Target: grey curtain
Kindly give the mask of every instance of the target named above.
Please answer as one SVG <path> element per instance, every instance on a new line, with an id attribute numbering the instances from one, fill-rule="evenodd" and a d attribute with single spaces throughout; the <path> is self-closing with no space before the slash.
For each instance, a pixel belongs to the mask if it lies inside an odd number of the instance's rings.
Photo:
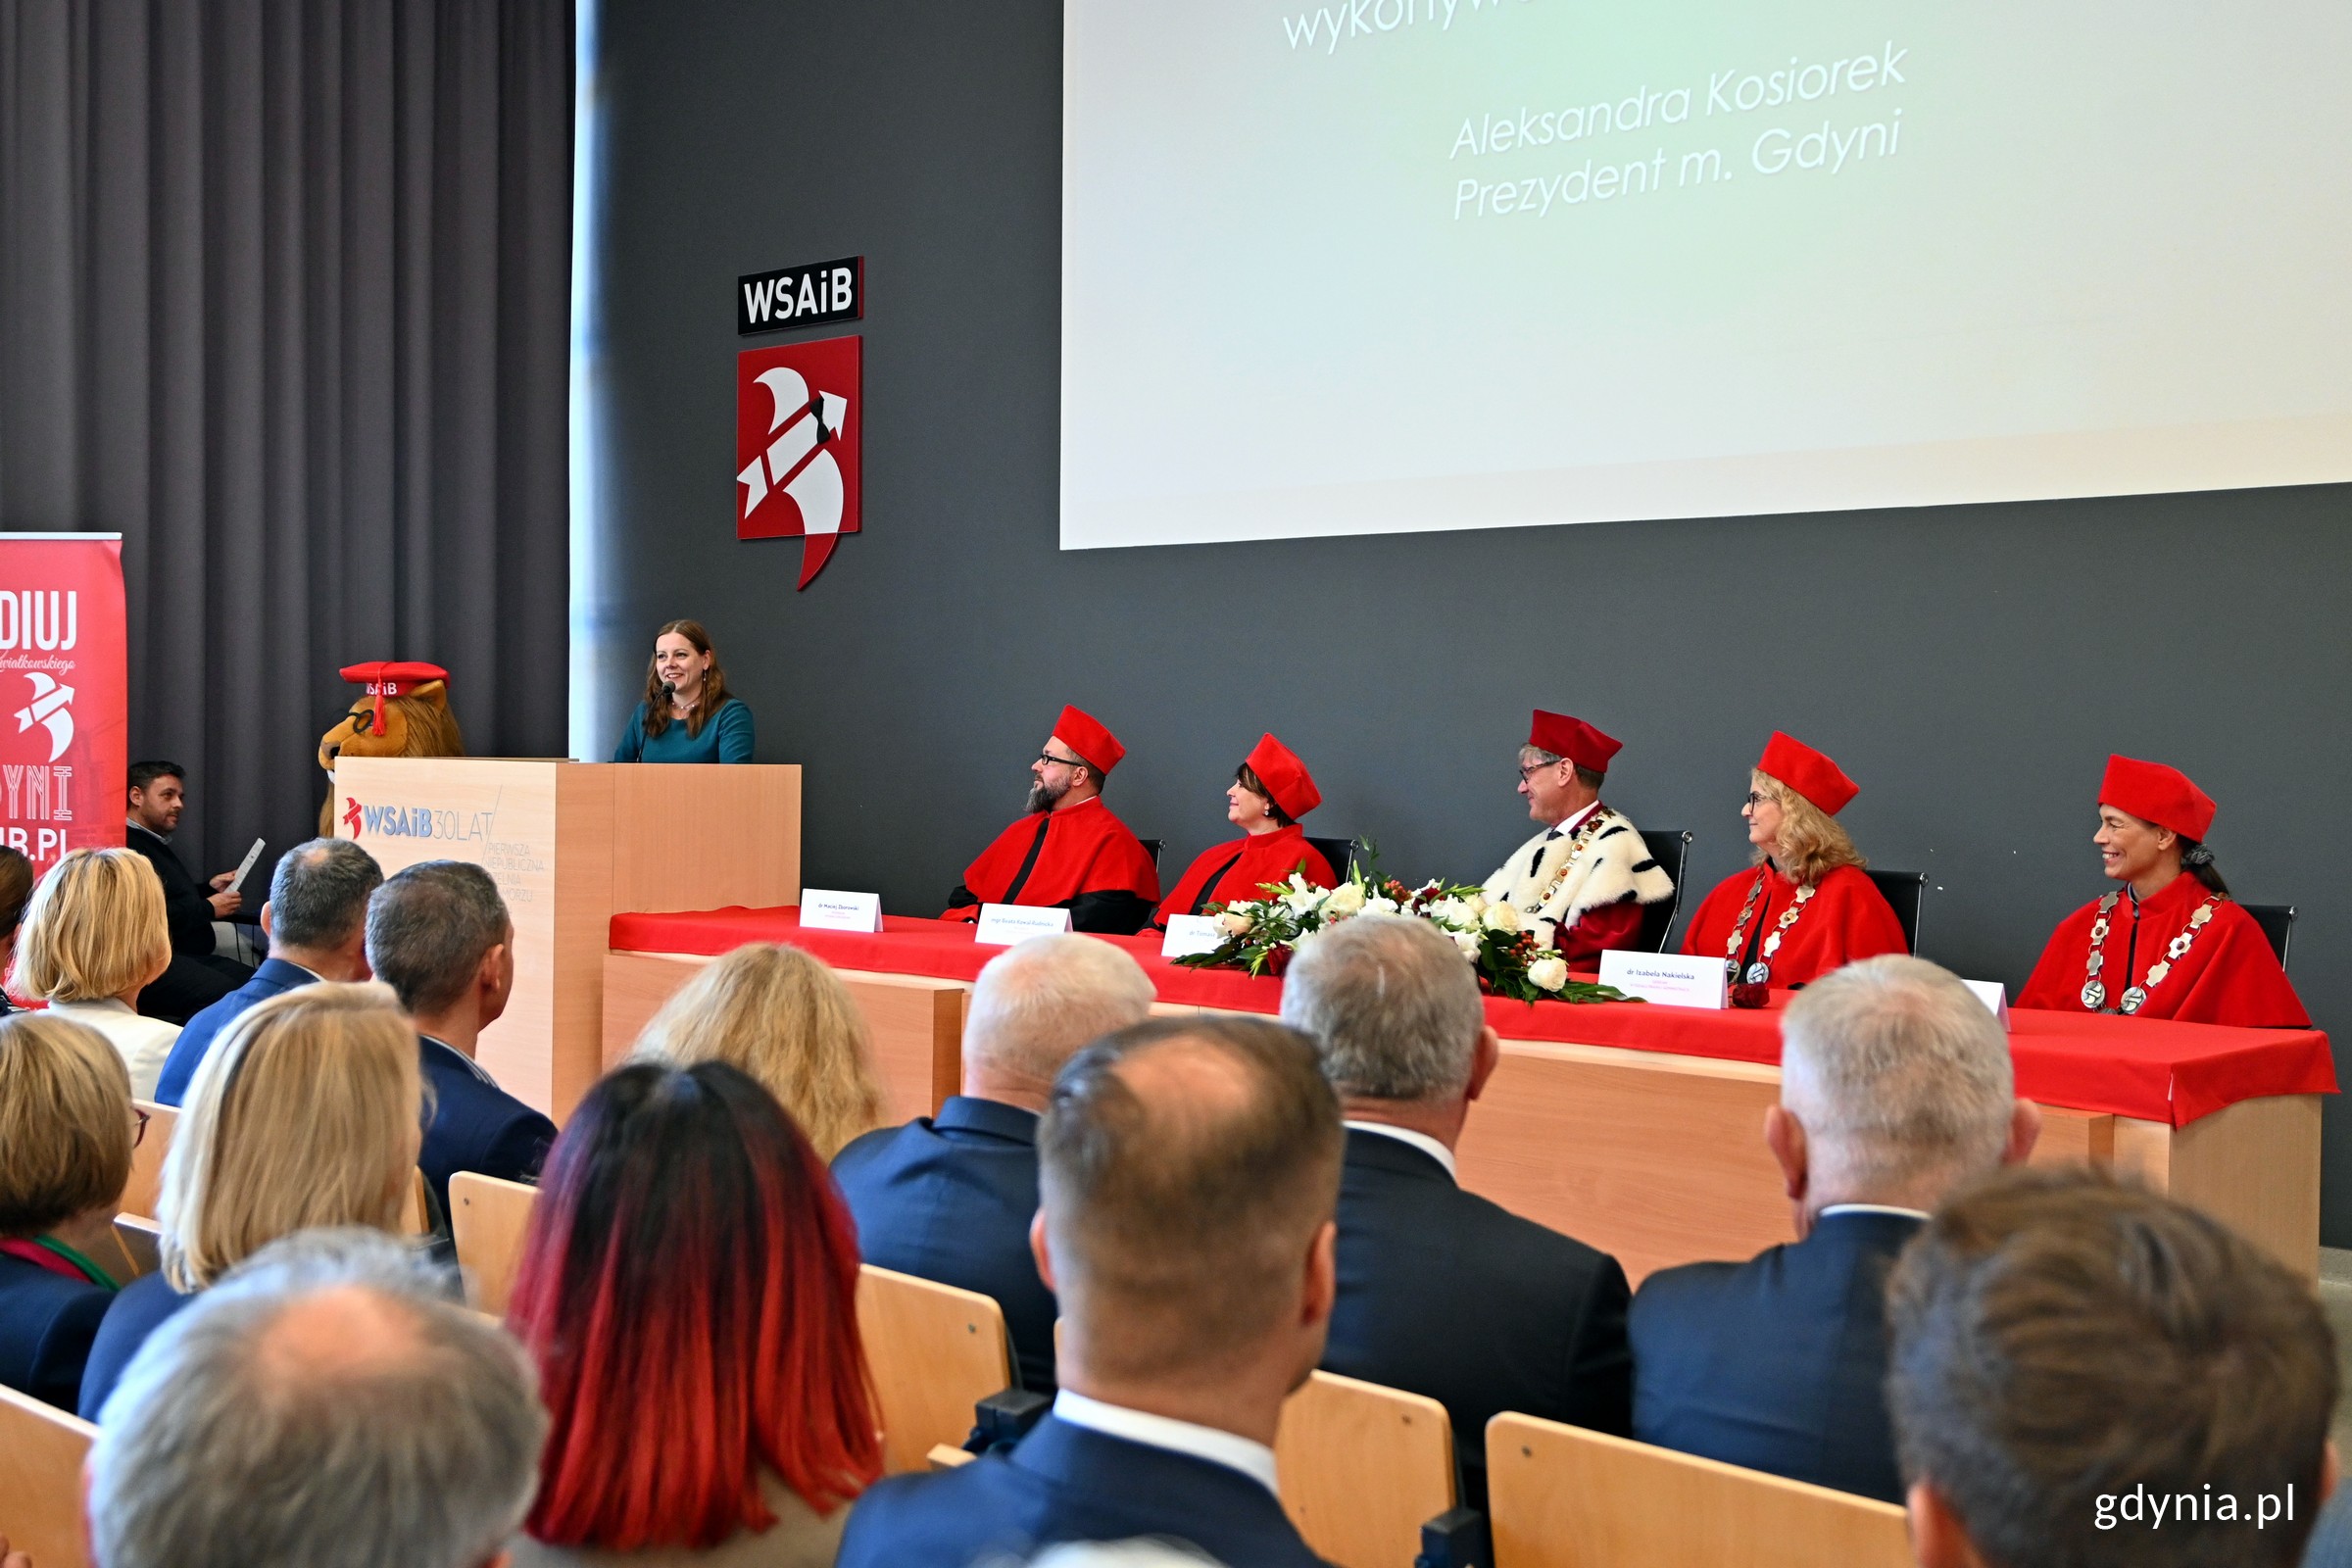
<path id="1" fill-rule="evenodd" d="M 131 755 L 172 757 L 192 769 L 184 851 L 198 871 L 225 867 L 255 835 L 279 850 L 310 834 L 325 788 L 315 741 L 353 695 L 334 671 L 365 659 L 429 660 L 451 669 L 453 703 L 475 755 L 562 755 L 565 733 L 567 558 L 567 371 L 574 64 L 572 0 L 0 0 L 0 530 L 121 531 L 127 583 Z"/>

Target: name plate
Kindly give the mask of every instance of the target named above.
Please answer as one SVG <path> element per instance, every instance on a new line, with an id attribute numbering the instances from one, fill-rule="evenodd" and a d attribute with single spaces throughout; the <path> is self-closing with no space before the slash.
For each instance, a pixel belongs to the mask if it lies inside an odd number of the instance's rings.
<path id="1" fill-rule="evenodd" d="M 1963 980 L 1963 984 L 1991 1011 L 2005 1030 L 2009 1027 L 2009 1012 L 2004 986 L 1997 982 Z"/>
<path id="2" fill-rule="evenodd" d="M 877 934 L 884 929 L 878 894 L 826 890 L 803 889 L 800 921 L 803 928 Z"/>
<path id="3" fill-rule="evenodd" d="M 995 904 L 983 904 L 974 939 L 977 945 L 1009 946 L 1035 936 L 1069 932 L 1072 928 L 1070 909 L 1058 907 L 1041 907 Z"/>
<path id="4" fill-rule="evenodd" d="M 1170 914 L 1161 956 L 1170 959 L 1212 952 L 1225 941 L 1225 933 L 1215 918 L 1208 916 Z"/>
<path id="5" fill-rule="evenodd" d="M 1727 1004 L 1727 975 L 1723 958 L 1703 956 L 1667 955 L 1612 950 L 1600 955 L 1599 982 L 1650 1004 L 1722 1010 Z"/>

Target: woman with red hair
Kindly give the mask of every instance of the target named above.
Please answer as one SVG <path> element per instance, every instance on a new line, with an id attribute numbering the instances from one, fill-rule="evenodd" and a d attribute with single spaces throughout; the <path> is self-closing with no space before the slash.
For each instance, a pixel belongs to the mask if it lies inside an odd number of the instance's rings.
<path id="1" fill-rule="evenodd" d="M 851 1501 L 881 1472 L 880 1446 L 855 1313 L 858 1262 L 854 1228 L 820 1158 L 769 1093 L 738 1069 L 713 1061 L 683 1068 L 646 1060 L 616 1069 L 589 1092 L 552 1151 L 512 1297 L 508 1323 L 534 1355 L 551 1420 L 539 1494 L 513 1555 L 517 1568 L 566 1562 L 830 1565 Z"/>

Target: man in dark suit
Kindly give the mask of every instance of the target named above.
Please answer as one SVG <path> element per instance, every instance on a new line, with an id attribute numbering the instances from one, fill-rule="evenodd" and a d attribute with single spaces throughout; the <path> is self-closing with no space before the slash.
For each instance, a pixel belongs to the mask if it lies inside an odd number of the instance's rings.
<path id="1" fill-rule="evenodd" d="M 1340 1204 L 1339 1297 L 1323 1365 L 1327 1370 L 1435 1397 L 1449 1410 L 1467 1504 L 1484 1506 L 1484 1428 L 1495 1413 L 1513 1410 L 1621 1436 L 1628 1430 L 1632 1371 L 1624 1333 L 1628 1284 L 1616 1259 L 1458 1188 L 1452 1152 L 1473 1102 L 1497 1064 L 1499 1049 L 1471 971 L 1450 940 L 1424 920 L 1364 914 L 1325 932 L 1299 953 L 1286 976 L 1281 1015 L 1312 1040 L 1347 1111 L 1347 1153 Z"/>
<path id="2" fill-rule="evenodd" d="M 1284 1398 L 1309 1375 L 1320 1352 L 1333 1293 L 1334 1205 L 1342 1149 L 1337 1103 L 1305 1042 L 1268 1019 L 1201 1015 L 1144 1022 L 1081 1052 L 1057 1078 L 1040 1130 L 1041 1208 L 1031 1230 L 1039 1270 L 1064 1305 L 1064 1339 L 1054 1409 L 1013 1448 L 937 1475 L 889 1478 L 865 1493 L 851 1515 L 837 1559 L 841 1568 L 1024 1558 L 1042 1544 L 1152 1536 L 1184 1541 L 1221 1562 L 1257 1568 L 1308 1568 L 1319 1561 L 1287 1518 L 1275 1491 L 1272 1447 Z"/>
<path id="3" fill-rule="evenodd" d="M 513 989 L 513 921 L 489 872 L 469 862 L 437 859 L 410 866 L 383 882 L 368 902 L 365 953 L 375 976 L 390 985 L 419 1031 L 422 1071 L 436 1103 L 419 1154 L 419 1166 L 447 1213 L 449 1177 L 460 1170 L 516 1181 L 535 1181 L 557 1131 L 548 1117 L 503 1091 L 474 1058 L 479 1034 L 502 1014 Z"/>
<path id="4" fill-rule="evenodd" d="M 1089 936 L 1039 937 L 1006 949 L 983 968 L 973 993 L 963 1038 L 961 1093 L 944 1102 L 937 1116 L 868 1133 L 840 1152 L 831 1168 L 852 1211 L 864 1262 L 990 1296 L 1003 1307 L 1024 1389 L 1053 1393 L 1054 1298 L 1039 1276 L 1027 1238 L 1038 1204 L 1036 1130 L 1055 1074 L 1081 1046 L 1146 1018 L 1155 993 L 1148 977 L 1126 951 Z"/>
<path id="5" fill-rule="evenodd" d="M 2030 1152 L 2039 1129 L 2038 1108 L 2015 1098 L 2007 1035 L 1993 1015 L 1958 979 L 1929 961 L 1896 955 L 1850 965 L 1809 985 L 1784 1013 L 1781 1102 L 1766 1113 L 1765 1141 L 1783 1171 L 1798 1239 L 1742 1263 L 1699 1263 L 1660 1271 L 1646 1279 L 1631 1312 L 1636 1375 L 1635 1437 L 1649 1444 L 1892 1502 L 1903 1500 L 1884 1392 L 1886 1369 L 1885 1285 L 1896 1255 L 1953 1187 Z"/>
<path id="6" fill-rule="evenodd" d="M 150 859 L 163 885 L 172 959 L 165 974 L 142 991 L 138 1009 L 146 1015 L 184 1024 L 195 1012 L 225 996 L 254 974 L 250 966 L 216 954 L 215 920 L 225 919 L 241 906 L 241 894 L 228 888 L 234 871 L 214 875 L 208 892 L 183 865 L 169 842 L 184 812 L 184 769 L 173 761 L 152 760 L 135 763 L 129 768 L 125 845 Z"/>
<path id="7" fill-rule="evenodd" d="M 354 982 L 371 978 L 364 946 L 368 900 L 384 879 L 375 861 L 353 841 L 317 838 L 295 848 L 279 858 L 259 922 L 270 940 L 270 956 L 244 985 L 198 1012 L 175 1038 L 159 1079 L 157 1101 L 172 1107 L 182 1104 L 195 1071 L 220 1031 L 258 1003 L 297 987 L 320 981 Z"/>

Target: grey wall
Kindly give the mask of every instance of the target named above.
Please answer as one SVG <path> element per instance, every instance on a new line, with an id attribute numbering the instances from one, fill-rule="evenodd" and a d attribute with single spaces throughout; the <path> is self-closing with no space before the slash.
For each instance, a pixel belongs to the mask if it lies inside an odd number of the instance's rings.
<path id="1" fill-rule="evenodd" d="M 893 912 L 935 913 L 967 858 L 1018 809 L 1029 760 L 1062 701 L 1096 711 L 1130 747 L 1108 801 L 1141 834 L 1166 837 L 1168 871 L 1223 833 L 1221 787 L 1259 731 L 1272 728 L 1309 760 L 1327 800 L 1310 828 L 1372 835 L 1395 872 L 1476 879 L 1527 832 L 1510 774 L 1530 706 L 1574 710 L 1626 741 L 1607 795 L 1645 826 L 1695 829 L 1694 892 L 1740 864 L 1745 767 L 1776 725 L 1833 753 L 1864 788 L 1843 818 L 1875 864 L 1931 872 L 1923 951 L 1965 974 L 2021 984 L 2056 919 L 2104 888 L 2090 844 L 2095 784 L 2109 750 L 2175 761 L 2223 803 L 2212 844 L 2241 897 L 2299 905 L 2293 977 L 2323 1028 L 2352 1017 L 2352 841 L 2336 808 L 2352 759 L 2342 727 L 2352 497 L 2344 487 L 2005 506 L 1061 554 L 1056 548 L 1059 8 L 1043 0 L 868 0 L 851 7 L 766 0 L 605 0 L 600 67 L 608 151 L 602 231 L 604 586 L 589 613 L 607 731 L 623 724 L 654 626 L 673 614 L 703 617 L 759 718 L 761 760 L 807 763 L 806 876 L 812 885 L 879 889 Z M 733 279 L 739 272 L 855 252 L 867 256 L 865 522 L 807 593 L 794 592 L 799 545 L 732 538 Z M 2352 1121 L 2329 1104 L 2327 1237 L 2352 1245 Z"/>

